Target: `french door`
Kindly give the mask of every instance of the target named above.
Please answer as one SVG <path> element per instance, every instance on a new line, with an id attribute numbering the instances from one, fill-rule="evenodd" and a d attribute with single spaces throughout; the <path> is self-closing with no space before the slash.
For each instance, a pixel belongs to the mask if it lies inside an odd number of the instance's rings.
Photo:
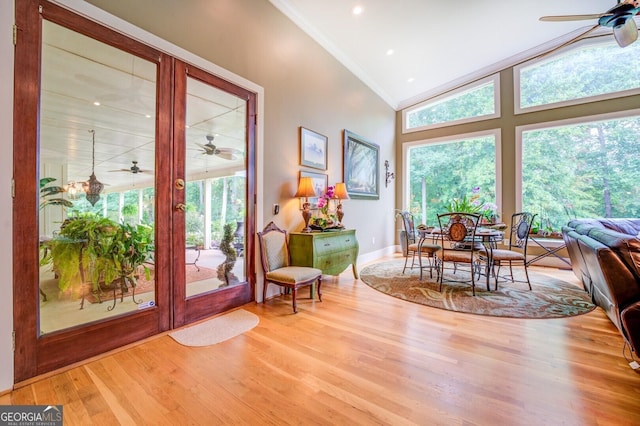
<path id="1" fill-rule="evenodd" d="M 253 239 L 245 236 L 254 234 L 253 220 L 245 220 L 254 216 L 254 204 L 250 194 L 255 194 L 253 168 L 246 166 L 254 163 L 255 113 L 255 94 L 183 62 L 175 61 L 174 147 L 174 168 L 176 177 L 173 187 L 173 222 L 174 230 L 172 244 L 175 252 L 173 268 L 175 272 L 173 290 L 174 328 L 219 312 L 244 304 L 254 299 L 254 281 L 247 278 L 254 276 Z"/>
<path id="2" fill-rule="evenodd" d="M 255 95 L 173 58 L 43 0 L 16 0 L 17 43 L 15 60 L 14 153 L 15 196 L 13 209 L 15 364 L 15 381 L 20 381 L 254 300 L 253 244 L 253 213 L 254 174 Z M 224 230 L 233 232 L 224 239 Z"/>

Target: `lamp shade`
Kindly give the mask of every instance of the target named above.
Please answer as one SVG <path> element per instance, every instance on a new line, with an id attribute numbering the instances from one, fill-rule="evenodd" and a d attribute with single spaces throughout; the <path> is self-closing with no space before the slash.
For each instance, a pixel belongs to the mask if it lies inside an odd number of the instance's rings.
<path id="1" fill-rule="evenodd" d="M 298 189 L 294 196 L 299 198 L 304 197 L 304 198 L 313 197 L 317 197 L 313 185 L 313 179 L 310 177 L 300 177 Z"/>
<path id="2" fill-rule="evenodd" d="M 345 183 L 341 182 L 342 183 L 337 183 L 335 184 L 334 193 L 334 198 L 342 200 L 343 199 L 349 199 L 348 193 L 347 192 Z"/>

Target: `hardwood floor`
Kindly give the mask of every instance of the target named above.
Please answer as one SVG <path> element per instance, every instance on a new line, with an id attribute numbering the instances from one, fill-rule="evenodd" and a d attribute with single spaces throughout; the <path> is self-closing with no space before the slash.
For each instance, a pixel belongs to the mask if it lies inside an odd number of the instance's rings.
<path id="1" fill-rule="evenodd" d="M 243 308 L 260 316 L 260 325 L 245 334 L 211 347 L 184 347 L 165 335 L 33 382 L 0 397 L 0 404 L 63 404 L 65 425 L 156 424 L 252 424 L 337 424 L 554 425 L 640 425 L 640 375 L 633 371 L 622 356 L 623 339 L 601 309 L 574 318 L 546 320 L 519 320 L 453 313 L 402 301 L 375 291 L 352 276 L 350 269 L 337 279 L 328 277 L 323 282 L 323 303 L 310 301 L 304 291 L 298 298 L 298 314 L 293 316 L 289 297 L 272 299 L 265 304 L 249 304 Z M 557 273 L 575 280 L 571 271 Z"/>

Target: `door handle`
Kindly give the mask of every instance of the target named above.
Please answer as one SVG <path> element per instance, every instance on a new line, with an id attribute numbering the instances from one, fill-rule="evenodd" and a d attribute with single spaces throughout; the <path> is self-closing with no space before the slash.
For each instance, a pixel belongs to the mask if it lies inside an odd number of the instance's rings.
<path id="1" fill-rule="evenodd" d="M 186 205 L 182 203 L 178 203 L 177 205 L 176 203 L 175 210 L 178 211 L 186 211 Z"/>

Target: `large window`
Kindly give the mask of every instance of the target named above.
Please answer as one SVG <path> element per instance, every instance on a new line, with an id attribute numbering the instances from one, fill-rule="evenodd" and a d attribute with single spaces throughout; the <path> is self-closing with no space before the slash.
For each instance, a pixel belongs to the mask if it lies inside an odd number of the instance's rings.
<path id="1" fill-rule="evenodd" d="M 640 110 L 626 111 L 625 117 L 611 115 L 575 121 L 523 127 L 519 129 L 522 151 L 521 189 L 523 210 L 539 213 L 539 226 L 543 232 L 559 231 L 569 219 L 591 217 L 640 217 L 640 167 Z"/>
<path id="2" fill-rule="evenodd" d="M 622 49 L 613 41 L 592 41 L 582 43 L 567 51 L 533 63 L 514 68 L 516 87 L 516 112 L 555 107 L 622 95 L 618 92 L 638 93 L 640 86 L 640 43 L 634 43 Z"/>
<path id="3" fill-rule="evenodd" d="M 408 186 L 404 208 L 408 208 L 420 222 L 429 225 L 437 225 L 437 214 L 446 212 L 452 203 L 466 200 L 484 210 L 490 208 L 499 213 L 499 192 L 496 186 L 497 179 L 499 143 L 499 131 L 488 134 L 461 135 L 453 138 L 430 141 L 423 141 L 406 149 L 407 178 Z"/>
<path id="4" fill-rule="evenodd" d="M 497 74 L 451 92 L 426 101 L 414 107 L 403 111 L 403 132 L 411 132 L 432 128 L 497 117 L 499 113 L 499 75 Z"/>

